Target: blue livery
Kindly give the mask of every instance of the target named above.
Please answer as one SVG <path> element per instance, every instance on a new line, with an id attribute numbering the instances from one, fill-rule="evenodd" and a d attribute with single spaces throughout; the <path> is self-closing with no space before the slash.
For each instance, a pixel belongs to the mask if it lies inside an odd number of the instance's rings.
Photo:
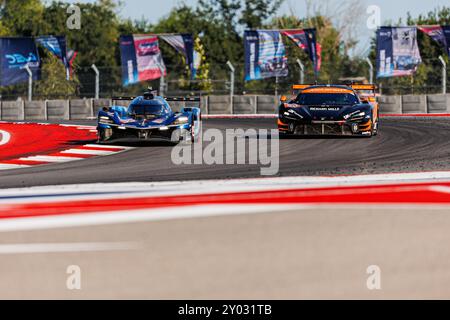
<path id="1" fill-rule="evenodd" d="M 200 133 L 201 112 L 199 107 L 183 107 L 180 112 L 174 112 L 168 103 L 169 101 L 186 102 L 200 102 L 200 98 L 166 98 L 150 93 L 145 93 L 144 95 L 134 98 L 117 98 L 120 100 L 132 100 L 129 107 L 117 106 L 102 109 L 98 115 L 98 124 L 97 128 L 98 132 L 99 142 L 105 142 L 119 139 L 162 140 L 178 143 L 182 141 L 190 141 L 193 143 L 197 140 Z"/>

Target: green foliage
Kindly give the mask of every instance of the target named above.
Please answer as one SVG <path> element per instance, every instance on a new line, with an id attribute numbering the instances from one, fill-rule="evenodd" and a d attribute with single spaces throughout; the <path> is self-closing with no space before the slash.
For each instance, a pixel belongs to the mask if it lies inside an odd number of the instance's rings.
<path id="1" fill-rule="evenodd" d="M 56 0 L 51 1 L 37 0 L 7 0 L 0 7 L 0 36 L 66 35 L 69 47 L 79 52 L 75 63 L 76 79 L 67 83 L 62 63 L 40 48 L 43 59 L 43 79 L 37 83 L 37 94 L 61 96 L 75 94 L 92 95 L 94 75 L 90 67 L 94 62 L 101 71 L 101 91 L 104 95 L 127 94 L 138 94 L 148 85 L 155 87 L 159 86 L 159 80 L 123 88 L 121 84 L 120 52 L 118 43 L 119 35 L 126 34 L 172 33 L 192 33 L 196 39 L 194 48 L 202 54 L 202 65 L 198 71 L 196 83 L 189 81 L 190 75 L 183 57 L 162 40 L 160 44 L 168 71 L 169 89 L 178 89 L 188 92 L 197 90 L 226 93 L 224 81 L 229 80 L 229 71 L 225 63 L 230 60 L 236 68 L 236 92 L 271 93 L 275 87 L 275 79 L 247 82 L 243 81 L 244 54 L 243 31 L 247 29 L 286 28 L 316 28 L 319 42 L 322 46 L 322 66 L 318 81 L 323 82 L 337 82 L 342 77 L 368 76 L 367 64 L 362 57 L 354 57 L 346 54 L 356 43 L 343 38 L 330 18 L 319 13 L 303 19 L 290 15 L 278 16 L 277 12 L 284 0 L 199 0 L 196 6 L 189 6 L 183 2 L 174 7 L 170 13 L 152 25 L 144 18 L 138 20 L 122 19 L 118 14 L 122 4 L 114 0 L 104 0 L 77 4 L 81 9 L 81 30 L 70 30 L 66 27 L 68 2 Z M 380 80 L 385 87 L 408 87 L 415 86 L 414 90 L 426 90 L 426 84 L 440 84 L 440 67 L 437 57 L 444 54 L 441 48 L 427 36 L 419 32 L 419 43 L 424 62 L 414 77 Z M 298 58 L 306 65 L 305 81 L 310 82 L 314 80 L 313 68 L 308 56 L 293 43 L 285 38 L 289 62 L 290 76 L 279 80 L 279 89 L 287 92 L 291 84 L 299 81 Z M 414 18 L 409 15 L 406 21 L 407 25 L 422 24 L 450 24 L 450 8 L 444 7 Z M 17 91 L 26 90 L 26 85 L 19 85 L 12 88 L 0 88 L 0 93 L 15 95 Z M 375 65 L 375 40 L 369 56 Z"/>
<path id="2" fill-rule="evenodd" d="M 37 82 L 35 89 L 35 95 L 41 97 L 45 97 L 53 99 L 61 99 L 76 95 L 79 83 L 76 76 L 69 81 L 66 80 L 66 71 L 64 66 L 59 59 L 47 52 L 42 59 L 43 64 L 42 71 L 42 80 Z"/>

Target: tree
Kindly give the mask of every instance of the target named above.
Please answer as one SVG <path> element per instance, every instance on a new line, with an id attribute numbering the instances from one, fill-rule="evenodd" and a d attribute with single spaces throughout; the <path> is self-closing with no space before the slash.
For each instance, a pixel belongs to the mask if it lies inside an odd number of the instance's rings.
<path id="1" fill-rule="evenodd" d="M 273 1 L 269 0 L 245 0 L 245 6 L 242 12 L 242 16 L 239 22 L 247 28 L 250 29 L 254 29 L 262 27 L 267 21 L 271 17 L 279 10 L 279 8 L 284 1 L 285 0 L 277 0 Z"/>
<path id="2" fill-rule="evenodd" d="M 78 80 L 76 76 L 68 82 L 65 78 L 66 71 L 64 66 L 60 60 L 51 53 L 45 53 L 42 59 L 43 66 L 42 69 L 42 80 L 37 82 L 34 95 L 48 99 L 61 99 L 77 95 L 77 88 L 79 84 Z"/>

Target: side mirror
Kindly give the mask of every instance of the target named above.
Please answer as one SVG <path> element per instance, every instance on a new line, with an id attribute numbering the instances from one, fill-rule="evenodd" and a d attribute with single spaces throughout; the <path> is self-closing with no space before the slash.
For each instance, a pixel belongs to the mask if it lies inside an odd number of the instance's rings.
<path id="1" fill-rule="evenodd" d="M 282 97 L 281 95 L 280 101 L 283 103 L 287 101 L 287 97 L 283 95 Z"/>

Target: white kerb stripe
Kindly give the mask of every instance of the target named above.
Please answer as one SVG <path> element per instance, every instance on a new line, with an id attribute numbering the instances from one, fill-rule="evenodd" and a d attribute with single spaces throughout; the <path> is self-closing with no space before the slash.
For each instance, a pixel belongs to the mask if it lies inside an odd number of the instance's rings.
<path id="1" fill-rule="evenodd" d="M 137 243 L 131 242 L 120 242 L 102 243 L 47 243 L 13 244 L 4 244 L 0 245 L 0 255 L 21 254 L 50 253 L 73 252 L 84 252 L 107 251 L 133 250 L 140 247 Z"/>
<path id="2" fill-rule="evenodd" d="M 66 162 L 78 160 L 82 160 L 83 158 L 68 157 L 50 156 L 32 156 L 34 157 L 22 158 L 18 160 L 27 161 L 33 161 L 52 162 Z"/>
<path id="3" fill-rule="evenodd" d="M 110 145 L 102 145 L 92 144 L 88 144 L 84 146 L 87 147 L 92 147 L 106 149 L 118 149 L 118 148 L 126 150 L 133 149 L 135 148 L 133 147 L 122 146 Z"/>
<path id="4" fill-rule="evenodd" d="M 113 151 L 101 150 L 95 150 L 77 149 L 70 149 L 68 150 L 62 151 L 61 153 L 75 154 L 90 155 L 108 155 L 113 154 L 118 152 Z"/>
<path id="5" fill-rule="evenodd" d="M 1 164 L 0 162 L 0 170 L 3 170 L 16 169 L 30 167 L 29 165 L 24 165 L 8 164 Z"/>

